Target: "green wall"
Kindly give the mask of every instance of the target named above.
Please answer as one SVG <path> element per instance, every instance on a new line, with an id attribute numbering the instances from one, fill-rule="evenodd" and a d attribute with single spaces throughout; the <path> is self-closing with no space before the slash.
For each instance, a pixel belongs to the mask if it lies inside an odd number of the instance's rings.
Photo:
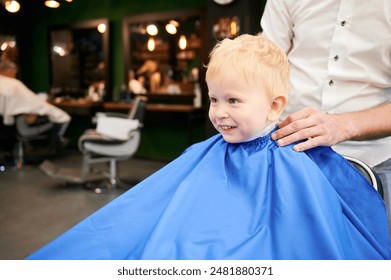
<path id="1" fill-rule="evenodd" d="M 17 35 L 18 45 L 20 52 L 21 78 L 29 87 L 35 91 L 47 91 L 49 88 L 49 61 L 48 26 L 58 24 L 64 24 L 91 19 L 106 18 L 110 19 L 111 49 L 111 59 L 112 57 L 111 71 L 113 79 L 113 88 L 119 88 L 124 81 L 124 63 L 122 45 L 122 21 L 123 17 L 152 12 L 177 10 L 188 8 L 206 8 L 207 4 L 207 0 L 194 0 L 190 1 L 176 0 L 165 1 L 153 0 L 76 0 L 72 3 L 63 3 L 58 9 L 50 9 L 44 6 L 43 1 L 20 0 L 22 9 L 16 14 L 0 14 L 0 25 L 5 26 L 9 29 L 13 29 Z"/>

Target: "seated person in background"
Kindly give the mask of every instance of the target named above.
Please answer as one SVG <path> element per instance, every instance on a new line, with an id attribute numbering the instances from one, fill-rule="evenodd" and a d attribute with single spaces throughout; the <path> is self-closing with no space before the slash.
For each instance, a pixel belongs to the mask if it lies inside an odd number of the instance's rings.
<path id="1" fill-rule="evenodd" d="M 145 78 L 143 86 L 147 91 L 154 93 L 159 92 L 160 88 L 164 83 L 162 74 L 160 70 L 157 62 L 152 60 L 148 60 L 144 62 L 144 63 L 136 72 L 137 76 L 144 76 Z"/>
<path id="2" fill-rule="evenodd" d="M 103 101 L 107 98 L 106 91 L 105 72 L 106 72 L 105 68 L 105 64 L 104 62 L 100 62 L 94 70 L 93 74 L 93 78 L 90 85 L 88 89 L 88 94 L 87 99 L 92 101 L 94 102 L 99 101 Z"/>
<path id="3" fill-rule="evenodd" d="M 211 54 L 206 75 L 210 101 L 209 118 L 219 133 L 204 141 L 193 145 L 184 151 L 182 155 L 32 255 L 28 259 L 225 259 L 390 259 L 390 240 L 383 200 L 367 180 L 341 156 L 328 147 L 320 147 L 303 152 L 295 152 L 292 145 L 280 148 L 270 137 L 287 101 L 289 89 L 289 65 L 286 55 L 275 45 L 259 34 L 255 36 L 246 34 L 233 39 L 225 39 L 217 44 Z"/>
<path id="4" fill-rule="evenodd" d="M 129 81 L 128 86 L 129 92 L 133 94 L 143 94 L 147 93 L 147 92 L 143 85 L 144 83 L 144 79 L 146 79 L 142 76 L 139 77 L 139 79 L 136 79 L 135 72 L 132 70 L 130 70 L 128 76 Z"/>
<path id="5" fill-rule="evenodd" d="M 4 124 L 11 125 L 15 122 L 15 118 L 17 118 L 19 133 L 28 137 L 38 135 L 47 132 L 49 136 L 49 145 L 56 145 L 65 141 L 64 134 L 69 124 L 71 117 L 64 111 L 50 104 L 44 99 L 33 92 L 20 81 L 16 79 L 17 69 L 16 65 L 11 62 L 0 62 L 0 113 L 3 117 Z M 24 118 L 17 117 L 24 114 Z"/>

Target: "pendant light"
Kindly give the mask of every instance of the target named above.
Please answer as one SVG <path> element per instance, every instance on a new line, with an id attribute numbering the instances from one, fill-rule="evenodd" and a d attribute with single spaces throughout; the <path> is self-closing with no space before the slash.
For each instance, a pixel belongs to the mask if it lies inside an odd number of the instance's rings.
<path id="1" fill-rule="evenodd" d="M 45 2 L 45 6 L 49 7 L 50 8 L 57 8 L 61 5 L 60 4 L 58 1 L 54 0 L 46 0 Z"/>
<path id="2" fill-rule="evenodd" d="M 15 13 L 19 11 L 20 7 L 20 5 L 18 1 L 14 0 L 10 1 L 6 1 L 4 2 L 5 8 L 7 11 L 11 13 Z"/>

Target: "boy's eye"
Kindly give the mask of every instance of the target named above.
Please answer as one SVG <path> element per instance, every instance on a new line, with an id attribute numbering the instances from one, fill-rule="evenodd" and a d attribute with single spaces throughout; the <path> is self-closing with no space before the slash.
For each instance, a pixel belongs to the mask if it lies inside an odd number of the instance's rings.
<path id="1" fill-rule="evenodd" d="M 210 102 L 212 103 L 216 103 L 217 101 L 217 99 L 213 97 L 210 97 Z"/>
<path id="2" fill-rule="evenodd" d="M 229 101 L 230 104 L 234 104 L 238 103 L 238 99 L 234 98 L 230 98 Z"/>

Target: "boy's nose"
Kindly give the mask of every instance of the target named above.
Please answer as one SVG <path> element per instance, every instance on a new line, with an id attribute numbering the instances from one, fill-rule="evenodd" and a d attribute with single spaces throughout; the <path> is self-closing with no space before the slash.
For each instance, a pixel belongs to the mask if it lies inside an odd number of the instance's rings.
<path id="1" fill-rule="evenodd" d="M 215 113 L 217 118 L 227 118 L 229 115 L 225 109 L 224 110 L 223 106 L 218 106 L 220 107 L 216 108 L 216 113 Z"/>

